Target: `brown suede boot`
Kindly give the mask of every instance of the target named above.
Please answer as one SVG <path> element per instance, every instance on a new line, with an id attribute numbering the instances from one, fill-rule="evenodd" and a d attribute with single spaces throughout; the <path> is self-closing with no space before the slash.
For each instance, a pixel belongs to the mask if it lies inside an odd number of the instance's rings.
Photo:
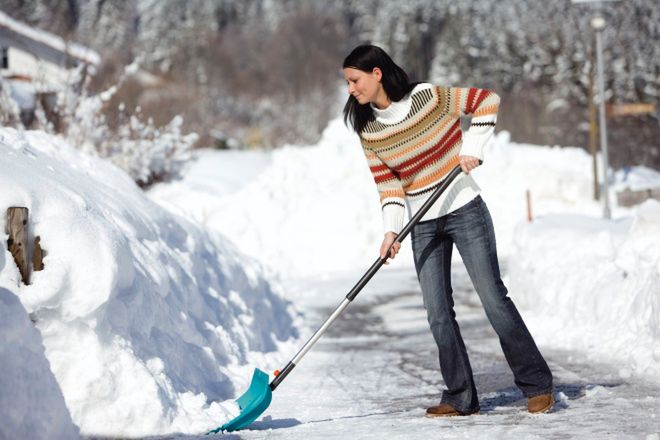
<path id="1" fill-rule="evenodd" d="M 543 413 L 547 412 L 551 409 L 555 402 L 552 393 L 548 393 L 528 398 L 528 411 L 531 413 Z"/>
<path id="2" fill-rule="evenodd" d="M 465 413 L 461 412 L 456 409 L 451 405 L 446 403 L 441 403 L 440 405 L 431 407 L 426 410 L 426 417 L 441 417 L 464 416 L 478 414 L 479 412 L 478 410 L 474 412 L 469 413 Z"/>

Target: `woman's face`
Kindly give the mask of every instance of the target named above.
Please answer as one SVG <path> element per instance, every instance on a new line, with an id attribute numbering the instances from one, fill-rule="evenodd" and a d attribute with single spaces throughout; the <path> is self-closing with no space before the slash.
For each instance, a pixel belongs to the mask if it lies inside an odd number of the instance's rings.
<path id="1" fill-rule="evenodd" d="M 366 72 L 355 68 L 347 67 L 343 69 L 345 79 L 348 86 L 348 93 L 353 96 L 361 104 L 365 104 L 371 102 L 375 102 L 378 95 L 382 88 L 381 80 L 382 76 L 382 72 L 378 67 L 374 68 L 372 72 Z"/>

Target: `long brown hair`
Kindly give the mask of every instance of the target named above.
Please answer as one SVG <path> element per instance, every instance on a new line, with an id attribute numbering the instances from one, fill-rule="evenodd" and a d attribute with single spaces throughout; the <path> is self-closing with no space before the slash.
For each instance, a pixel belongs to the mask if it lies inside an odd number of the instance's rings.
<path id="1" fill-rule="evenodd" d="M 354 68 L 366 72 L 371 72 L 377 66 L 382 72 L 381 82 L 386 93 L 390 100 L 394 102 L 399 101 L 411 91 L 417 83 L 411 83 L 406 72 L 394 62 L 390 56 L 381 48 L 377 46 L 367 44 L 358 46 L 344 59 L 343 68 Z M 359 135 L 370 120 L 374 119 L 373 112 L 369 104 L 361 104 L 351 95 L 348 99 L 343 110 L 345 124 L 350 123 L 353 128 Z"/>

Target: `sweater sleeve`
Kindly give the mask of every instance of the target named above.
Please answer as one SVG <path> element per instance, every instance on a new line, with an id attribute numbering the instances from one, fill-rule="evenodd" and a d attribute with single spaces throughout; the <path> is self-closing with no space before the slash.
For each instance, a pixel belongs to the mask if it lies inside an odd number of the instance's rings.
<path id="1" fill-rule="evenodd" d="M 405 211 L 405 194 L 400 180 L 390 168 L 379 158 L 375 152 L 363 146 L 363 150 L 378 190 L 380 198 L 382 209 L 384 232 L 394 232 L 398 234 L 403 228 Z"/>
<path id="2" fill-rule="evenodd" d="M 450 89 L 450 94 L 454 113 L 458 115 L 472 115 L 471 125 L 468 130 L 463 133 L 462 138 L 462 147 L 459 155 L 467 155 L 476 157 L 483 161 L 483 152 L 484 148 L 493 136 L 494 132 L 499 108 L 500 98 L 495 92 L 486 89 L 472 88 L 460 88 L 456 87 Z"/>

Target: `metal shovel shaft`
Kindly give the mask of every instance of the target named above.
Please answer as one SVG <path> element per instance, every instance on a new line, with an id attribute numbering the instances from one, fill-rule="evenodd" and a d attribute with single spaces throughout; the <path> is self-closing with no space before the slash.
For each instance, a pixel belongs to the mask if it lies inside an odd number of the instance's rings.
<path id="1" fill-rule="evenodd" d="M 345 309 L 384 264 L 388 260 L 379 257 L 351 290 L 343 301 L 286 366 L 273 380 L 270 384 L 271 391 L 277 387 L 305 355 L 330 326 L 342 313 Z M 456 177 L 462 172 L 461 168 L 457 165 L 439 185 L 397 236 L 397 242 L 402 242 L 405 238 Z M 385 255 L 389 255 L 389 251 Z"/>

